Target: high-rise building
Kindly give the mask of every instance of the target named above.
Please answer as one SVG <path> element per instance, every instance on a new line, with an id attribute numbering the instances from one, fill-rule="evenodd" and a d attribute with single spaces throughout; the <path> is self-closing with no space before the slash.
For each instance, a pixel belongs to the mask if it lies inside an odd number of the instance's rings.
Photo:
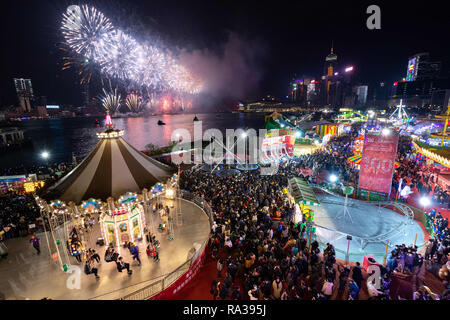
<path id="1" fill-rule="evenodd" d="M 360 85 L 362 86 L 357 86 L 356 88 L 357 102 L 358 106 L 365 106 L 367 101 L 368 86 L 366 85 Z"/>
<path id="2" fill-rule="evenodd" d="M 307 87 L 304 83 L 304 81 L 300 79 L 296 79 L 291 82 L 291 100 L 298 103 L 302 106 L 306 104 L 306 101 Z"/>
<path id="3" fill-rule="evenodd" d="M 418 53 L 411 57 L 408 61 L 407 72 L 406 77 L 406 81 L 410 82 L 411 81 L 417 81 L 431 79 L 435 79 L 439 77 L 441 66 L 441 61 L 434 61 L 430 58 L 429 53 Z"/>
<path id="4" fill-rule="evenodd" d="M 34 98 L 32 86 L 31 81 L 31 79 L 15 78 L 14 77 L 14 82 L 16 90 L 17 95 L 19 100 L 19 103 L 23 111 L 31 111 L 31 102 Z"/>
<path id="5" fill-rule="evenodd" d="M 334 75 L 334 70 L 336 69 L 337 63 L 337 56 L 334 52 L 333 44 L 332 42 L 331 50 L 330 54 L 326 56 L 325 61 L 325 68 L 324 72 L 325 78 L 325 87 L 326 99 L 325 104 L 331 104 L 330 97 L 330 88 L 332 80 L 331 79 Z"/>
<path id="6" fill-rule="evenodd" d="M 320 84 L 319 82 L 315 80 L 311 80 L 307 86 L 307 105 L 310 106 L 316 107 L 320 105 L 320 93 L 321 95 L 320 88 Z"/>
<path id="7" fill-rule="evenodd" d="M 334 69 L 335 73 L 331 76 L 327 75 L 326 79 L 328 87 L 328 94 L 327 105 L 328 105 L 334 108 L 349 107 L 354 107 L 357 101 L 356 87 L 355 87 L 357 83 L 354 68 L 352 65 L 341 70 Z"/>

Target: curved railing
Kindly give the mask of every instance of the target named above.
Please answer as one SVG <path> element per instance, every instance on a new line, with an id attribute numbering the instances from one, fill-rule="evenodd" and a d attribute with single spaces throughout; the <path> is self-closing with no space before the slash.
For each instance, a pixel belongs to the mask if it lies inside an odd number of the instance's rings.
<path id="1" fill-rule="evenodd" d="M 123 300 L 146 300 L 160 293 L 168 288 L 178 279 L 186 273 L 201 254 L 206 248 L 209 239 L 206 239 L 197 252 L 198 253 L 189 259 L 176 269 L 163 277 L 147 285 L 146 286 L 131 293 L 123 296 L 118 299 Z M 182 192 L 182 199 L 193 203 L 197 206 L 208 216 L 210 223 L 210 227 L 213 220 L 213 212 L 208 203 L 204 200 L 187 192 Z M 101 298 L 105 298 L 103 295 Z"/>

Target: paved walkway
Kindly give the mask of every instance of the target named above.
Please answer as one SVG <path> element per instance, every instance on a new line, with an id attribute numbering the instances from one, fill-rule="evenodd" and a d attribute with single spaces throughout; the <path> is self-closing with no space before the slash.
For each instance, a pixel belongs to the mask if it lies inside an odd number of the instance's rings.
<path id="1" fill-rule="evenodd" d="M 346 239 L 346 234 L 350 235 L 354 238 L 350 243 L 350 261 L 354 261 L 363 262 L 364 255 L 372 255 L 382 263 L 386 247 L 386 241 L 388 238 L 391 245 L 404 243 L 408 245 L 414 243 L 415 236 L 417 233 L 417 245 L 422 245 L 425 241 L 424 233 L 419 224 L 415 221 L 411 221 L 406 217 L 390 209 L 380 207 L 364 201 L 352 199 L 348 198 L 348 210 L 351 216 L 342 217 L 344 208 L 344 197 L 325 194 L 318 194 L 317 196 L 322 205 L 314 208 L 315 218 L 314 222 L 317 227 L 316 231 L 316 235 L 320 242 L 333 244 L 338 249 L 335 256 L 339 259 L 345 260 L 345 254 L 347 249 L 348 243 Z M 372 241 L 382 235 L 386 235 L 382 241 L 370 242 L 364 245 L 363 239 L 369 239 Z M 319 228 L 319 226 L 327 228 L 328 229 Z M 334 232 L 330 230 L 336 230 L 340 232 Z"/>
<path id="2" fill-rule="evenodd" d="M 67 258 L 62 253 L 63 263 L 71 264 L 80 267 L 81 275 L 80 289 L 68 289 L 66 283 L 71 274 L 63 272 L 56 262 L 51 261 L 44 234 L 37 234 L 41 241 L 41 252 L 39 256 L 29 243 L 27 238 L 14 238 L 6 241 L 9 253 L 8 257 L 0 263 L 0 290 L 6 297 L 21 296 L 31 299 L 39 299 L 46 297 L 53 299 L 81 300 L 90 299 L 117 299 L 125 295 L 145 286 L 171 272 L 184 263 L 188 258 L 189 252 L 194 246 L 200 245 L 208 239 L 210 228 L 208 218 L 204 212 L 194 204 L 181 199 L 182 215 L 183 223 L 181 227 L 175 226 L 175 240 L 169 241 L 166 234 L 157 233 L 157 238 L 161 244 L 159 262 L 155 262 L 145 254 L 146 244 L 145 240 L 138 243 L 142 265 L 138 267 L 137 262 L 133 262 L 128 250 L 121 248 L 121 254 L 126 262 L 130 262 L 133 273 L 130 277 L 125 271 L 121 273 L 117 271 L 115 263 L 105 263 L 104 258 L 105 246 L 96 246 L 95 241 L 100 233 L 98 224 L 94 225 L 94 230 L 90 240 L 90 246 L 98 252 L 102 261 L 96 266 L 99 270 L 100 279 L 96 280 L 94 275 L 86 275 L 83 271 L 84 264 L 80 264 L 72 257 Z M 149 221 L 148 215 L 145 221 Z"/>

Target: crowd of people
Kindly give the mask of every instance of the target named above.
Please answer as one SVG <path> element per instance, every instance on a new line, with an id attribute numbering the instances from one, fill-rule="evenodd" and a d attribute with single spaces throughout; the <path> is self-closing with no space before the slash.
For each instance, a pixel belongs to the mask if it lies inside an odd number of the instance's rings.
<path id="1" fill-rule="evenodd" d="M 72 163 L 61 162 L 63 163 L 53 163 L 46 165 L 36 165 L 30 166 L 24 167 L 26 166 L 19 166 L 7 168 L 0 168 L 0 176 L 26 175 L 25 176 L 32 174 L 49 176 L 57 178 L 59 176 L 55 173 L 61 172 L 63 173 L 69 171 L 73 167 Z"/>
<path id="2" fill-rule="evenodd" d="M 301 176 L 305 169 L 312 168 L 312 174 L 302 176 L 312 183 L 317 183 L 319 173 L 324 170 L 335 173 L 344 183 L 353 183 L 358 173 L 345 161 L 351 154 L 351 142 L 355 135 L 353 133 L 332 139 L 326 149 L 312 154 L 294 158 L 280 166 L 277 174 L 269 176 L 262 175 L 256 170 L 237 176 L 221 177 L 199 170 L 184 171 L 181 176 L 181 188 L 205 199 L 214 211 L 214 222 L 211 235 L 211 248 L 213 258 L 217 259 L 217 277 L 211 284 L 210 292 L 214 299 L 279 299 L 283 300 L 298 299 L 358 299 L 363 286 L 367 299 L 391 299 L 390 286 L 393 272 L 412 275 L 417 289 L 415 297 L 425 297 L 427 291 L 423 285 L 422 266 L 425 259 L 415 246 L 398 245 L 389 255 L 386 267 L 381 266 L 381 285 L 377 286 L 374 280 L 365 279 L 359 263 L 351 268 L 336 261 L 334 248 L 329 243 L 322 253 L 317 242 L 308 243 L 305 230 L 291 221 L 295 210 L 281 190 L 287 186 L 289 177 Z M 402 140 L 400 144 L 402 155 L 408 144 L 408 140 Z M 240 282 L 245 292 L 240 293 Z M 445 248 L 442 255 L 446 256 Z M 404 171 L 397 174 L 402 176 Z"/>
<path id="3" fill-rule="evenodd" d="M 40 218 L 40 211 L 32 195 L 19 193 L 11 191 L 0 195 L 0 239 L 7 239 L 15 237 L 30 235 L 30 232 L 34 231 L 33 225 L 37 226 Z"/>
<path id="4" fill-rule="evenodd" d="M 42 224 L 39 209 L 32 194 L 28 194 L 20 187 L 7 187 L 3 184 L 0 193 L 0 239 L 8 239 L 14 237 L 26 236 L 36 231 Z M 45 185 L 51 185 L 60 178 L 72 169 L 73 164 L 65 163 L 51 164 L 45 166 L 35 166 L 27 167 L 21 166 L 10 168 L 4 168 L 0 169 L 1 176 L 23 175 L 28 176 L 33 173 L 45 180 Z"/>
<path id="5" fill-rule="evenodd" d="M 321 250 L 317 241 L 308 244 L 305 227 L 292 221 L 296 209 L 282 190 L 287 187 L 289 178 L 300 176 L 312 183 L 320 183 L 320 174 L 326 171 L 334 174 L 345 184 L 355 184 L 359 173 L 346 161 L 352 154 L 352 142 L 359 133 L 355 130 L 350 133 L 332 138 L 326 147 L 309 155 L 303 155 L 282 163 L 275 175 L 261 175 L 259 169 L 236 176 L 220 177 L 212 173 L 199 170 L 182 171 L 179 187 L 206 200 L 213 210 L 214 218 L 210 239 L 210 248 L 217 267 L 217 277 L 211 284 L 210 293 L 214 299 L 253 300 L 271 299 L 286 300 L 301 300 L 308 299 L 321 300 L 338 299 L 353 300 L 362 298 L 375 299 L 391 299 L 390 288 L 393 272 L 412 275 L 417 289 L 413 297 L 418 300 L 439 299 L 423 283 L 422 265 L 426 264 L 429 271 L 433 269 L 448 290 L 450 275 L 450 234 L 447 221 L 438 210 L 432 210 L 427 213 L 428 226 L 434 231 L 423 255 L 415 246 L 398 245 L 388 254 L 386 266 L 381 266 L 381 286 L 363 274 L 362 266 L 358 263 L 352 267 L 337 261 L 333 244 L 328 244 Z M 450 206 L 448 193 L 437 184 L 437 175 L 419 159 L 414 158 L 409 138 L 401 137 L 398 146 L 400 167 L 395 170 L 392 186 L 397 191 L 401 183 L 420 193 L 431 197 L 433 202 L 442 206 Z M 5 231 L 0 237 L 7 238 L 29 235 L 29 224 L 38 224 L 40 213 L 32 195 L 10 192 L 0 196 L 0 230 Z M 115 262 L 119 272 L 125 270 L 132 275 L 131 265 L 115 252 L 111 245 L 105 252 L 104 262 Z M 97 264 L 101 263 L 99 255 L 92 249 L 87 249 L 84 272 L 99 277 Z M 146 254 L 157 262 L 159 245 L 154 236 L 146 231 L 147 245 Z M 141 264 L 139 248 L 130 242 L 128 248 L 133 259 Z M 71 166 L 60 166 L 47 168 L 51 176 L 59 171 L 66 172 Z M 33 236 L 30 241 L 35 250 L 40 254 L 39 239 Z M 168 216 L 169 208 L 160 206 L 161 218 Z M 447 291 L 439 298 L 443 299 L 449 296 Z M 19 171 L 10 170 L 4 174 L 12 174 Z"/>
<path id="6" fill-rule="evenodd" d="M 399 186 L 402 190 L 407 185 L 411 191 L 417 191 L 420 196 L 425 196 L 429 197 L 433 204 L 450 209 L 450 196 L 444 188 L 438 184 L 438 175 L 435 167 L 428 165 L 422 157 L 414 155 L 410 138 L 401 136 L 399 140 L 398 149 L 398 161 L 400 165 L 397 169 L 394 174 L 392 186 L 395 197 L 396 192 L 399 192 Z M 408 197 L 405 195 L 406 201 Z"/>
<path id="7" fill-rule="evenodd" d="M 336 262 L 334 246 L 328 245 L 322 253 L 316 240 L 309 247 L 305 230 L 300 224 L 295 225 L 291 220 L 294 209 L 289 203 L 281 190 L 287 185 L 288 171 L 289 166 L 285 166 L 278 175 L 260 176 L 257 171 L 237 177 L 219 178 L 202 171 L 188 172 L 182 174 L 182 187 L 202 197 L 211 204 L 215 215 L 211 239 L 211 246 L 213 257 L 217 258 L 218 279 L 211 284 L 211 294 L 222 299 L 246 298 L 251 300 L 268 299 L 296 300 L 303 299 L 330 299 L 335 291 L 333 287 L 337 282 L 339 299 L 357 299 L 364 280 L 360 264 L 352 268 L 346 267 Z M 370 291 L 372 299 L 388 297 L 387 288 Z M 240 293 L 236 280 L 238 276 L 244 289 L 244 293 Z M 226 268 L 224 279 L 221 283 L 222 273 Z M 276 223 L 274 217 L 280 216 L 280 221 Z M 369 282 L 368 288 L 374 287 Z"/>

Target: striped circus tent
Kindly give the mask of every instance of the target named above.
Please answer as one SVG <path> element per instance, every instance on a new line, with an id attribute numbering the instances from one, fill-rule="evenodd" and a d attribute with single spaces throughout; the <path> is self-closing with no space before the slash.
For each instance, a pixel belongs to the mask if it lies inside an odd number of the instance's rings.
<path id="1" fill-rule="evenodd" d="M 127 192 L 140 192 L 143 188 L 147 188 L 151 187 L 158 182 L 164 182 L 173 175 L 174 171 L 172 168 L 157 161 L 147 156 L 136 149 L 119 136 L 115 137 L 101 137 L 97 145 L 85 159 L 69 173 L 48 190 L 45 198 L 62 200 L 66 202 L 71 201 L 77 203 L 90 198 L 105 200 L 111 196 L 117 198 Z"/>

